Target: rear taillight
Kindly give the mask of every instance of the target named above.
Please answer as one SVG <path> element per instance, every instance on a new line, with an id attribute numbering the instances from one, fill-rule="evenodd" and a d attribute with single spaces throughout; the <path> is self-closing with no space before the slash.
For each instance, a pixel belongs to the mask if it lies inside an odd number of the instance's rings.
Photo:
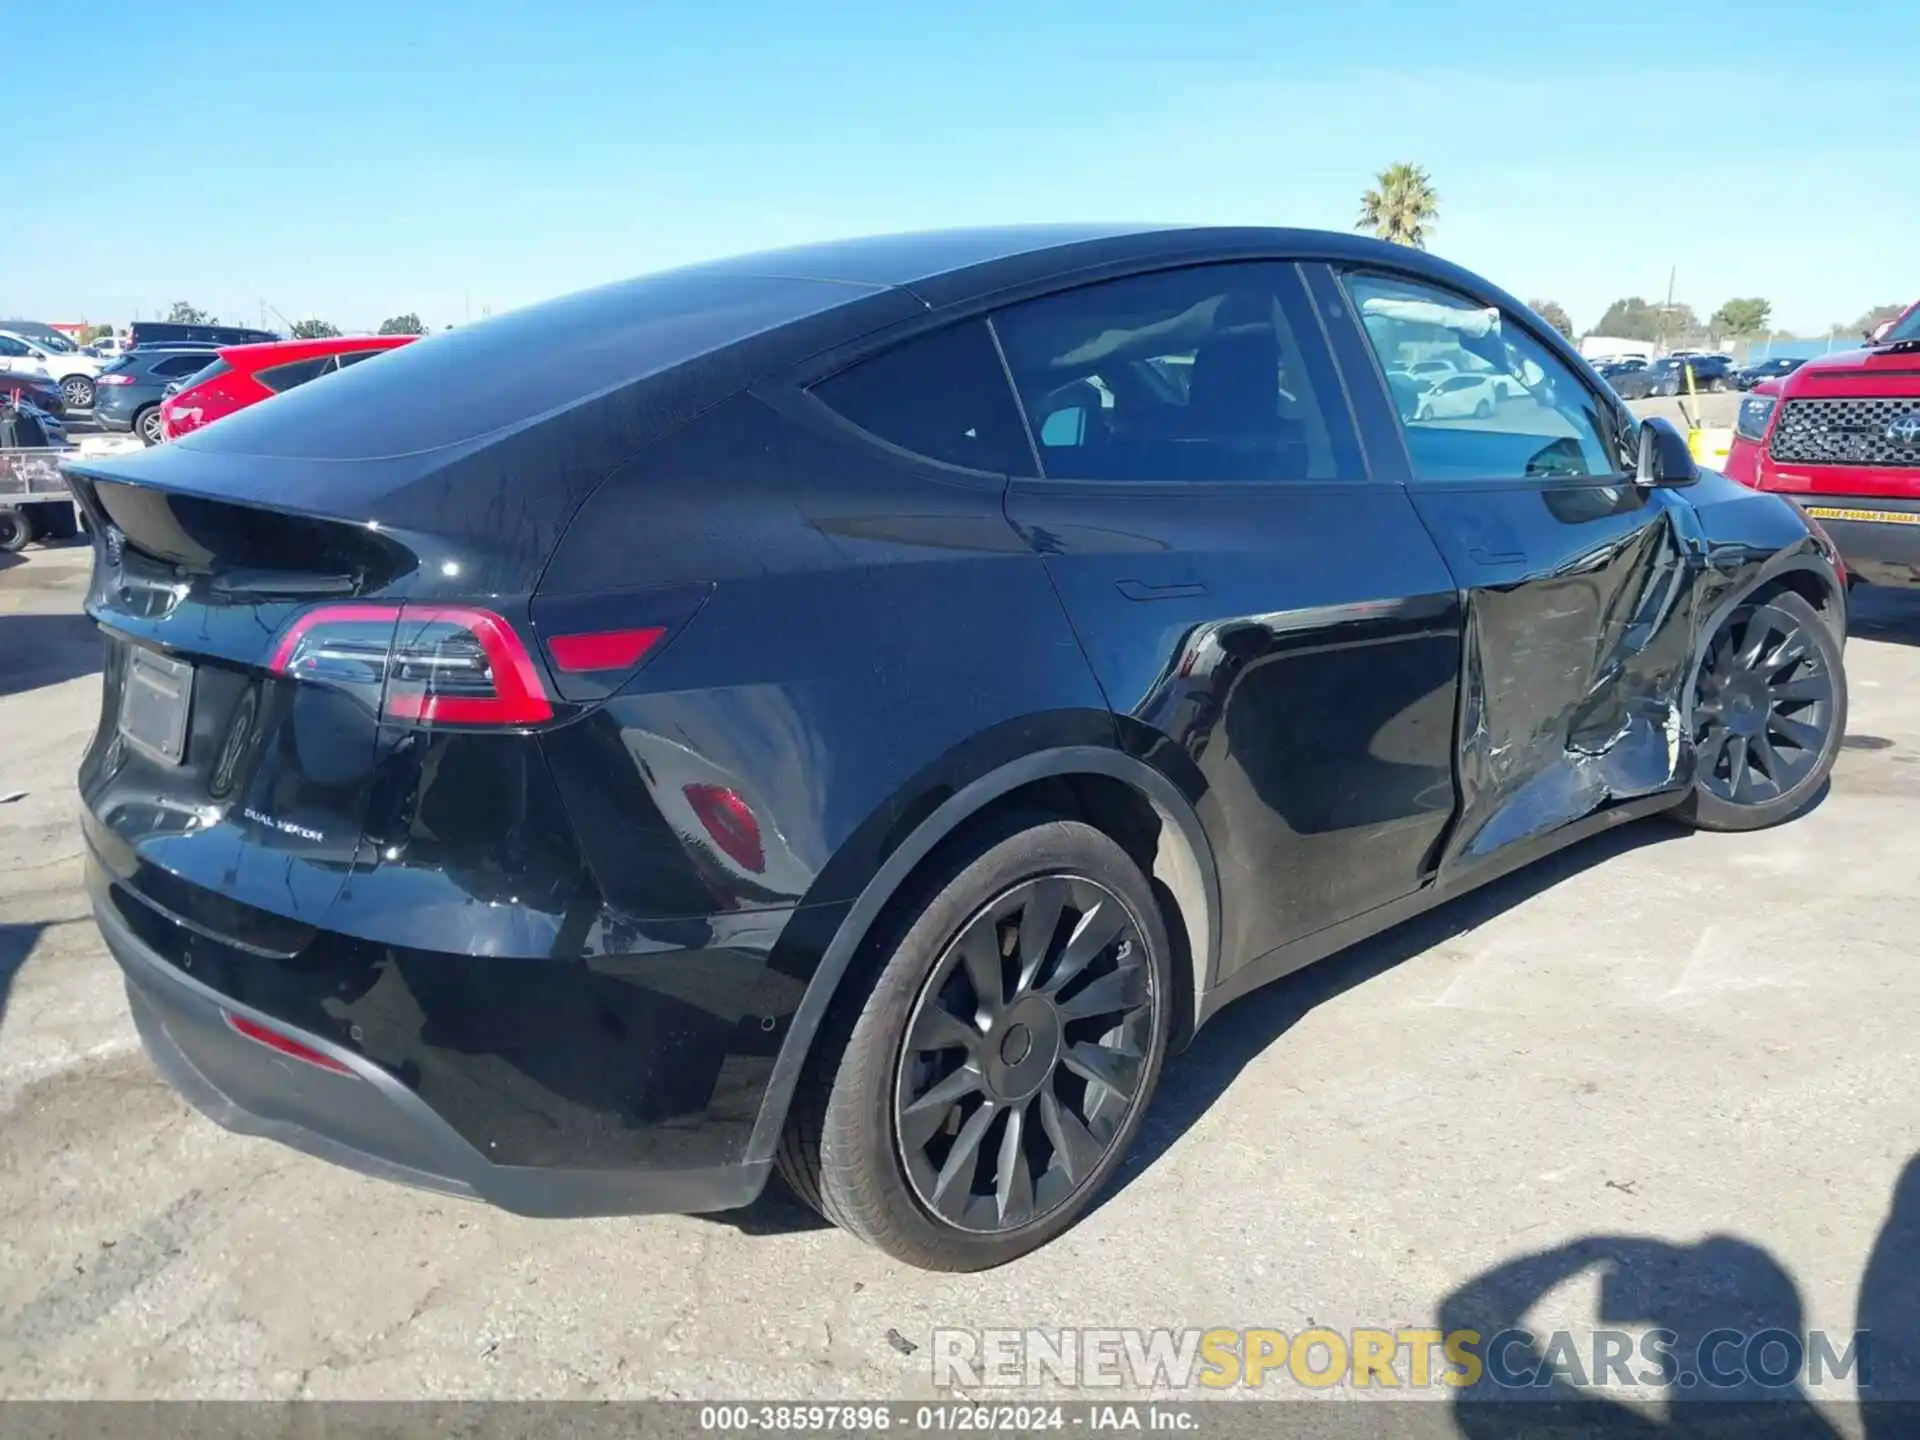
<path id="1" fill-rule="evenodd" d="M 283 633 L 268 663 L 270 671 L 294 679 L 326 684 L 355 693 L 385 720 L 408 724 L 514 727 L 542 724 L 553 717 L 553 708 L 534 662 L 510 623 L 489 610 L 459 606 L 356 604 L 323 605 L 302 615 Z"/>
<path id="2" fill-rule="evenodd" d="M 115 373 L 99 375 L 95 380 L 95 386 L 119 386 L 133 383 L 133 378 L 130 374 Z"/>

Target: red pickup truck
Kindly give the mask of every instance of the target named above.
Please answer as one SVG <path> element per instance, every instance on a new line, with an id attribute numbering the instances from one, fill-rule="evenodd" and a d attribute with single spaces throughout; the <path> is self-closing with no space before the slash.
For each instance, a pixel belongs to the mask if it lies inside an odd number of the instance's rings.
<path id="1" fill-rule="evenodd" d="M 1920 585 L 1920 302 L 1874 334 L 1865 349 L 1816 358 L 1782 379 L 1763 382 L 1741 402 L 1725 470 L 1737 482 L 1792 497 L 1833 536 L 1851 577 L 1882 584 Z"/>

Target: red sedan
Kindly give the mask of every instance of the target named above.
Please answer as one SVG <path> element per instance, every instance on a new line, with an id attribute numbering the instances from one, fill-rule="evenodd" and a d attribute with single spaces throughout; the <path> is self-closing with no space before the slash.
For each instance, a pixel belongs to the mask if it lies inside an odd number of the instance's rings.
<path id="1" fill-rule="evenodd" d="M 412 335 L 343 337 L 280 341 L 226 347 L 217 351 L 218 360 L 196 376 L 190 386 L 163 400 L 160 407 L 163 437 L 171 440 L 284 391 L 419 339 Z"/>

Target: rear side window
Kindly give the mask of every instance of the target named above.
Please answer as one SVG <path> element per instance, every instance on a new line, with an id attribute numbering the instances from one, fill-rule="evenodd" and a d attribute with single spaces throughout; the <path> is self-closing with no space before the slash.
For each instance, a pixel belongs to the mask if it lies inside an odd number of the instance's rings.
<path id="1" fill-rule="evenodd" d="M 1047 478 L 1162 482 L 1301 481 L 1365 478 L 1343 393 L 1295 266 L 1276 262 L 1192 267 L 1104 282 L 1017 305 L 993 317 Z"/>
<path id="2" fill-rule="evenodd" d="M 202 352 L 172 356 L 154 363 L 151 373 L 158 377 L 171 379 L 193 374 L 210 366 L 214 361 L 214 357 Z"/>
<path id="3" fill-rule="evenodd" d="M 337 357 L 338 368 L 345 369 L 380 354 L 385 353 L 383 349 L 376 349 L 342 354 Z"/>
<path id="4" fill-rule="evenodd" d="M 188 377 L 188 384 L 183 389 L 198 385 L 214 379 L 229 372 L 232 367 L 222 360 L 215 359 L 198 370 L 190 373 Z"/>
<path id="5" fill-rule="evenodd" d="M 891 445 L 943 463 L 993 473 L 1031 475 L 1031 454 L 1002 364 L 984 321 L 971 320 L 923 335 L 870 358 L 814 386 L 811 393 L 845 419 Z"/>
<path id="6" fill-rule="evenodd" d="M 258 372 L 255 378 L 268 389 L 277 394 L 306 383 L 335 368 L 335 356 L 325 355 L 278 365 Z"/>

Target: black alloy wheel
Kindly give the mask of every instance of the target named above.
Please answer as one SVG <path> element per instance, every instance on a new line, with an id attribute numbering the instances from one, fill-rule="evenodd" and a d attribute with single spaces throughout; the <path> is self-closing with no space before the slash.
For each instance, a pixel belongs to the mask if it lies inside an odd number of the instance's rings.
<path id="1" fill-rule="evenodd" d="M 968 923 L 929 977 L 909 1023 L 896 1084 L 894 1124 L 909 1181 L 920 1204 L 958 1228 L 986 1232 L 1011 1231 L 1045 1215 L 1075 1195 L 1099 1171 L 1142 1087 L 1159 999 L 1137 926 L 1119 897 L 1086 876 L 1056 874 L 1023 881 L 988 904 Z"/>
<path id="2" fill-rule="evenodd" d="M 925 861 L 867 937 L 859 967 L 844 976 L 802 1073 L 777 1158 L 788 1184 L 827 1219 L 895 1257 L 928 1269 L 971 1272 L 1015 1260 L 1065 1231 L 1092 1205 L 1130 1147 L 1157 1083 L 1171 1033 L 1173 970 L 1165 920 L 1147 875 L 1112 837 L 1084 822 L 1035 812 L 992 815 L 950 840 Z"/>
<path id="3" fill-rule="evenodd" d="M 1696 765 L 1693 820 L 1707 828 L 1750 829 L 1784 820 L 1804 807 L 1827 777 L 1844 734 L 1847 694 L 1840 647 L 1826 620 L 1799 595 L 1783 592 L 1735 610 L 1711 639 L 1698 673 L 1693 706 L 1693 735 Z"/>

